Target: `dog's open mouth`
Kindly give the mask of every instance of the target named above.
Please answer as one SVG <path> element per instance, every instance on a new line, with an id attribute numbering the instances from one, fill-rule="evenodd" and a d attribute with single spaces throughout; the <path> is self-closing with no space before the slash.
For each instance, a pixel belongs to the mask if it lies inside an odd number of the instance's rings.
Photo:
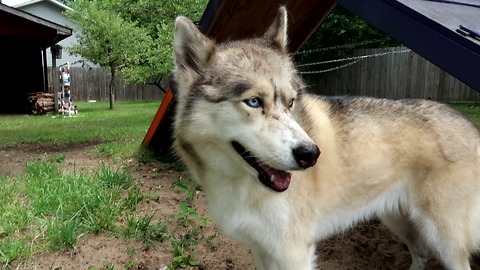
<path id="1" fill-rule="evenodd" d="M 259 181 L 267 187 L 275 191 L 280 192 L 285 191 L 289 186 L 291 178 L 291 173 L 270 167 L 259 160 L 243 147 L 240 143 L 233 141 L 232 145 L 238 154 L 252 167 L 258 172 L 258 177 Z"/>

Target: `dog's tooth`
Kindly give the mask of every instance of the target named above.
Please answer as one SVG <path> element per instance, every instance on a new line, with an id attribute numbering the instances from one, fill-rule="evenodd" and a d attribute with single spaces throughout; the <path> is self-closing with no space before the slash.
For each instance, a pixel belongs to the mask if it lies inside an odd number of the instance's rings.
<path id="1" fill-rule="evenodd" d="M 274 180 L 275 176 L 273 175 L 271 175 L 270 180 L 273 184 Z"/>

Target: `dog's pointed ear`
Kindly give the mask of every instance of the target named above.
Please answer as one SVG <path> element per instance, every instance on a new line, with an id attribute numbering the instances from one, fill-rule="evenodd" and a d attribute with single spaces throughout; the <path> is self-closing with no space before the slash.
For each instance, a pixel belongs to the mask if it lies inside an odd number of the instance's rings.
<path id="1" fill-rule="evenodd" d="M 203 66 L 207 63 L 215 48 L 215 43 L 200 32 L 197 27 L 192 21 L 185 17 L 179 16 L 175 22 L 174 44 L 175 60 L 175 75 L 177 82 L 190 83 L 198 76 Z"/>
<path id="2" fill-rule="evenodd" d="M 266 40 L 268 44 L 284 52 L 287 52 L 288 39 L 287 32 L 287 11 L 285 7 L 281 6 L 278 11 L 277 15 L 274 21 L 270 26 L 264 35 L 264 39 Z"/>

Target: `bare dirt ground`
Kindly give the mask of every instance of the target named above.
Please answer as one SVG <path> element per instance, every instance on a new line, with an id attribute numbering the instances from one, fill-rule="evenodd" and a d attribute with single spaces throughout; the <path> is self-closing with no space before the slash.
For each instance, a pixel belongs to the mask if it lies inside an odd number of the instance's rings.
<path id="1" fill-rule="evenodd" d="M 116 269 L 121 269 L 134 260 L 138 262 L 132 269 L 165 269 L 172 259 L 167 243 L 156 243 L 149 249 L 140 241 L 126 239 L 108 234 L 82 236 L 77 247 L 71 250 L 56 252 L 46 252 L 26 261 L 17 262 L 10 269 L 53 269 L 57 270 L 84 269 L 106 269 L 106 263 L 112 263 Z M 348 232 L 319 243 L 317 251 L 318 257 L 318 269 L 332 270 L 343 269 L 353 270 L 368 269 L 408 269 L 411 261 L 407 248 L 382 225 L 377 222 L 372 222 L 360 225 Z M 13 175 L 24 171 L 26 162 L 35 159 L 60 154 L 65 156 L 64 166 L 68 169 L 83 170 L 91 170 L 96 168 L 103 162 L 110 162 L 109 158 L 95 150 L 95 146 L 98 142 L 43 147 L 39 145 L 22 145 L 0 149 L 0 174 Z M 185 199 L 184 195 L 175 189 L 171 183 L 181 177 L 188 177 L 188 173 L 169 169 L 160 169 L 160 162 L 141 163 L 134 160 L 126 161 L 135 179 L 135 183 L 143 192 L 156 192 L 159 199 L 142 201 L 137 209 L 146 215 L 154 213 L 157 218 L 175 213 L 179 202 Z M 203 242 L 195 248 L 196 257 L 200 262 L 199 266 L 187 269 L 203 270 L 208 269 L 255 269 L 252 257 L 248 249 L 236 243 L 227 237 L 220 235 L 210 243 Z M 194 201 L 194 206 L 200 214 L 208 215 L 203 194 L 198 192 Z M 204 231 L 210 234 L 219 231 L 212 222 Z M 444 269 L 434 261 L 430 261 L 428 270 Z M 476 262 L 472 262 L 472 269 L 480 270 Z"/>

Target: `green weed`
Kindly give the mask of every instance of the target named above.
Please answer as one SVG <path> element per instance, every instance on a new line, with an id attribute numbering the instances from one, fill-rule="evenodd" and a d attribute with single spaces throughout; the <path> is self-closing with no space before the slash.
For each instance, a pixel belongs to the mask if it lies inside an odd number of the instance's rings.
<path id="1" fill-rule="evenodd" d="M 140 189 L 137 187 L 132 187 L 128 189 L 128 191 L 127 196 L 124 202 L 124 207 L 131 211 L 135 211 L 138 204 L 139 203 L 143 200 L 145 199 L 146 195 L 142 193 Z"/>
<path id="2" fill-rule="evenodd" d="M 13 261 L 20 258 L 31 257 L 31 252 L 29 248 L 30 246 L 26 238 L 21 237 L 15 238 L 8 237 L 1 240 L 0 242 L 0 268 L 2 268 L 1 266 L 6 267 Z"/>
<path id="3" fill-rule="evenodd" d="M 167 232 L 167 222 L 162 221 L 158 221 L 156 224 L 152 224 L 152 221 L 154 214 L 147 216 L 141 216 L 134 214 L 128 214 L 127 217 L 126 227 L 124 230 L 124 236 L 128 238 L 134 238 L 143 242 L 149 247 L 154 241 L 158 241 L 162 242 L 166 240 L 170 237 Z"/>
<path id="4" fill-rule="evenodd" d="M 177 214 L 177 217 L 180 222 L 181 220 L 182 225 L 185 227 L 187 227 L 191 225 L 195 221 L 198 216 L 198 214 L 196 210 L 187 206 L 188 205 L 184 202 L 180 202 L 179 205 L 180 210 Z"/>
<path id="5" fill-rule="evenodd" d="M 77 243 L 77 239 L 80 227 L 78 225 L 79 221 L 75 219 L 73 220 L 62 220 L 57 217 L 52 218 L 48 218 L 46 224 L 46 231 L 45 229 L 46 240 L 49 246 L 53 250 L 61 250 L 65 248 L 70 248 L 74 247 Z"/>
<path id="6" fill-rule="evenodd" d="M 123 269 L 130 269 L 137 265 L 139 263 L 135 260 L 133 260 Z"/>
<path id="7" fill-rule="evenodd" d="M 105 144 L 101 144 L 96 147 L 98 151 L 98 152 L 103 153 L 108 155 L 108 156 L 113 158 L 116 152 L 115 146 L 114 144 L 104 143 Z"/>
<path id="8" fill-rule="evenodd" d="M 121 215 L 124 208 L 124 204 L 122 201 L 122 191 L 117 187 L 105 192 L 99 192 L 99 196 L 95 198 L 90 198 L 90 202 L 85 202 L 84 207 L 82 210 L 82 215 L 84 223 L 84 226 L 88 231 L 96 233 L 107 231 L 114 231 L 116 228 L 116 221 Z"/>
<path id="9" fill-rule="evenodd" d="M 49 159 L 49 161 L 59 163 L 63 163 L 65 160 L 65 155 L 61 154 L 59 154 L 57 155 L 51 156 Z"/>
<path id="10" fill-rule="evenodd" d="M 200 188 L 200 187 L 197 183 L 190 179 L 184 179 L 183 177 L 179 177 L 173 184 L 176 190 L 177 190 L 183 193 L 187 196 L 187 200 L 192 202 L 194 198 Z"/>
<path id="11" fill-rule="evenodd" d="M 104 269 L 107 270 L 114 270 L 115 268 L 115 264 L 112 262 L 105 262 L 104 265 Z"/>
<path id="12" fill-rule="evenodd" d="M 106 186 L 107 187 L 121 187 L 125 188 L 130 187 L 133 181 L 133 179 L 126 171 L 118 169 L 113 170 L 104 164 L 103 164 L 99 171 L 95 174 L 96 179 Z"/>
<path id="13" fill-rule="evenodd" d="M 32 222 L 33 216 L 29 210 L 30 206 L 28 202 L 24 201 L 26 195 L 22 194 L 23 185 L 17 185 L 14 180 L 15 179 L 4 177 L 0 177 L 0 239 L 7 236 L 24 229 Z"/>
<path id="14" fill-rule="evenodd" d="M 172 264 L 166 269 L 170 270 L 174 270 L 179 268 L 185 268 L 188 266 L 195 266 L 199 265 L 199 261 L 193 258 L 192 255 L 186 255 L 180 250 L 175 250 L 174 254 L 177 256 L 174 256 Z"/>
<path id="15" fill-rule="evenodd" d="M 133 256 L 137 254 L 136 250 L 134 248 L 128 247 L 125 251 L 127 255 L 132 256 Z"/>
<path id="16" fill-rule="evenodd" d="M 173 254 L 174 257 L 171 264 L 168 269 L 186 268 L 188 266 L 197 266 L 199 262 L 194 258 L 195 254 L 192 253 L 193 248 L 203 241 L 210 242 L 218 235 L 216 234 L 206 237 L 203 232 L 203 230 L 210 220 L 203 216 L 199 215 L 195 209 L 190 207 L 184 202 L 179 202 L 179 212 L 175 215 L 171 215 L 170 218 L 174 220 L 176 219 L 176 223 L 183 227 L 182 230 L 178 230 L 176 233 L 171 235 L 171 246 L 170 250 Z"/>

